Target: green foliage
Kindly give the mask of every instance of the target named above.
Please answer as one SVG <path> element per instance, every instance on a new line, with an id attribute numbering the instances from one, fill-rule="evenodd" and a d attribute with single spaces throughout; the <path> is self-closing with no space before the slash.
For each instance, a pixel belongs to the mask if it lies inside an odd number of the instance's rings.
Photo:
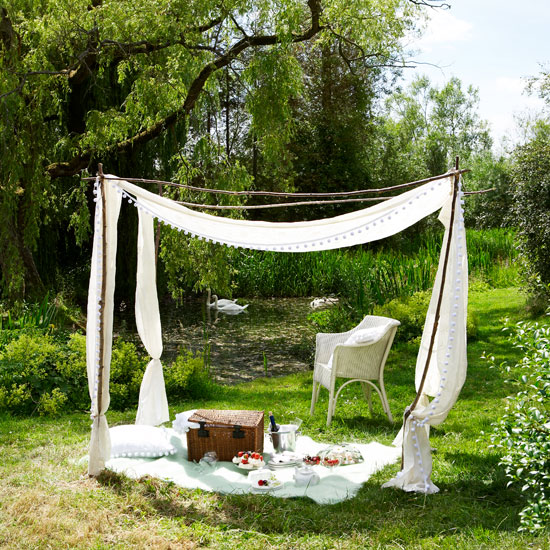
<path id="1" fill-rule="evenodd" d="M 118 339 L 113 347 L 110 370 L 110 385 L 111 407 L 117 410 L 123 410 L 137 404 L 139 396 L 139 390 L 147 362 L 146 357 L 136 349 L 135 344 Z"/>
<path id="2" fill-rule="evenodd" d="M 549 285 L 550 281 L 550 125 L 541 123 L 533 139 L 515 150 L 514 186 L 514 212 L 520 252 L 529 290 L 535 296 L 539 295 L 550 297 Z"/>
<path id="3" fill-rule="evenodd" d="M 465 212 L 465 225 L 471 228 L 482 229 L 514 226 L 513 207 L 514 203 L 512 179 L 512 163 L 510 158 L 501 156 L 497 158 L 491 150 L 484 150 L 472 156 L 468 161 L 467 167 L 472 171 L 463 175 L 464 189 L 470 191 L 493 189 L 493 191 L 468 197 Z"/>
<path id="4" fill-rule="evenodd" d="M 364 314 L 370 312 L 376 303 L 380 305 L 394 298 L 431 288 L 438 263 L 441 243 L 441 233 L 423 234 L 418 243 L 411 241 L 403 243 L 398 253 L 392 250 L 360 248 L 315 252 L 304 254 L 282 254 L 252 251 L 237 251 L 232 260 L 235 287 L 240 295 L 282 296 L 323 296 L 334 294 L 344 298 L 351 308 Z M 514 234 L 512 230 L 497 229 L 479 231 L 467 230 L 468 257 L 470 273 L 485 280 L 491 286 L 509 286 L 515 277 L 515 270 L 508 276 L 508 272 L 515 259 Z"/>
<path id="5" fill-rule="evenodd" d="M 52 252 L 68 254 L 62 260 L 71 266 L 71 248 L 87 240 L 89 225 L 87 207 L 91 189 L 73 176 L 102 160 L 114 174 L 174 178 L 182 171 L 201 172 L 204 163 L 220 167 L 222 172 L 241 167 L 242 189 L 246 189 L 251 175 L 263 177 L 272 189 L 288 188 L 293 182 L 292 153 L 288 146 L 295 130 L 294 107 L 304 87 L 303 52 L 327 45 L 341 52 L 354 69 L 369 70 L 396 63 L 402 54 L 401 38 L 415 27 L 423 11 L 416 3 L 404 0 L 298 2 L 265 0 L 229 0 L 221 3 L 214 0 L 85 2 L 10 0 L 2 10 L 2 33 L 0 37 L 0 182 L 0 263 L 2 292 L 12 301 L 43 292 L 40 273 L 32 257 L 47 234 L 51 236 Z M 196 154 L 209 139 L 217 145 L 203 154 Z M 56 271 L 49 266 L 47 275 L 54 279 Z M 131 224 L 122 225 L 123 233 Z M 204 183 L 199 176 L 194 183 Z"/>
<path id="6" fill-rule="evenodd" d="M 10 332 L 11 341 L 1 348 L 0 357 L 0 410 L 7 410 L 19 414 L 55 414 L 68 410 L 83 410 L 89 407 L 88 387 L 86 365 L 86 344 L 85 337 L 77 332 L 67 337 L 64 333 L 46 334 L 37 330 L 32 332 L 26 331 Z M 114 343 L 111 367 L 111 408 L 122 409 L 137 404 L 139 388 L 145 367 L 145 360 L 138 353 L 134 344 L 118 340 Z"/>
<path id="7" fill-rule="evenodd" d="M 0 395 L 0 408 L 32 415 L 38 408 L 41 395 L 52 391 L 60 380 L 55 365 L 57 357 L 57 349 L 50 336 L 46 335 L 39 335 L 31 336 L 24 333 L 21 337 L 9 343 L 0 355 L 0 387 L 3 391 Z"/>
<path id="8" fill-rule="evenodd" d="M 49 293 L 47 293 L 41 303 L 31 304 L 16 304 L 12 310 L 8 310 L 5 314 L 0 315 L 0 329 L 12 330 L 32 328 L 52 328 L 57 312 L 56 302 L 50 299 Z M 12 311 L 14 316 L 12 318 Z"/>
<path id="9" fill-rule="evenodd" d="M 349 309 L 342 307 L 331 307 L 320 311 L 315 311 L 308 315 L 307 319 L 314 327 L 317 332 L 331 333 L 334 332 L 344 332 L 350 329 L 355 325 L 351 315 Z"/>
<path id="10" fill-rule="evenodd" d="M 494 446 L 503 453 L 501 463 L 504 467 L 510 484 L 514 484 L 520 487 L 526 498 L 527 504 L 520 513 L 521 529 L 534 533 L 547 529 L 550 525 L 550 357 L 550 327 L 546 324 L 519 322 L 510 335 L 510 340 L 523 354 L 521 361 L 512 366 L 506 362 L 499 365 L 513 380 L 519 391 L 508 398 L 505 412 L 501 420 L 493 425 L 494 429 L 492 439 Z M 491 356 L 488 361 L 494 365 L 495 359 Z"/>
<path id="11" fill-rule="evenodd" d="M 397 341 L 407 341 L 416 338 L 422 334 L 425 319 L 431 295 L 431 291 L 422 291 L 409 296 L 392 300 L 386 304 L 374 308 L 374 314 L 388 317 L 396 319 L 400 321 L 401 325 L 398 329 L 395 339 Z"/>
<path id="12" fill-rule="evenodd" d="M 215 386 L 211 376 L 203 354 L 194 354 L 190 351 L 182 350 L 178 355 L 175 361 L 164 368 L 164 376 L 167 394 L 169 399 L 198 399 L 211 396 Z"/>
<path id="13" fill-rule="evenodd" d="M 395 299 L 381 306 L 375 306 L 373 314 L 384 316 L 399 320 L 401 324 L 396 334 L 395 341 L 407 341 L 412 340 L 421 336 L 424 327 L 425 319 L 431 296 L 431 291 L 422 291 L 409 296 Z M 477 329 L 478 321 L 475 315 L 470 311 L 468 311 L 467 320 L 467 335 L 469 340 L 473 340 L 477 335 Z"/>
<path id="14" fill-rule="evenodd" d="M 480 155 L 485 155 L 490 151 L 491 141 L 486 122 L 480 120 L 477 110 L 479 101 L 478 90 L 470 86 L 464 86 L 460 80 L 454 77 L 439 89 L 433 86 L 427 77 L 419 77 L 404 90 L 398 89 L 387 99 L 385 109 L 380 117 L 375 138 L 369 154 L 372 180 L 378 182 L 381 187 L 443 173 L 455 165 L 455 157 L 459 155 L 461 167 L 470 167 L 472 160 Z M 419 227 L 434 228 L 437 224 L 433 217 L 422 221 Z"/>

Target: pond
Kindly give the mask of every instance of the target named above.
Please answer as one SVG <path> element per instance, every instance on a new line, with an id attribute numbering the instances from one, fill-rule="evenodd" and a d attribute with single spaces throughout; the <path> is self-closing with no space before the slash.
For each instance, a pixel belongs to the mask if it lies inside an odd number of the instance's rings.
<path id="1" fill-rule="evenodd" d="M 250 304 L 241 314 L 229 315 L 206 307 L 205 300 L 190 300 L 178 305 L 170 301 L 161 303 L 161 318 L 164 348 L 162 360 L 165 364 L 174 360 L 179 350 L 188 349 L 194 352 L 208 350 L 210 357 L 211 372 L 216 381 L 223 384 L 233 384 L 264 376 L 278 376 L 312 369 L 315 347 L 315 328 L 306 318 L 313 311 L 310 305 L 311 298 L 252 298 L 239 300 L 238 304 Z M 115 313 L 115 333 L 123 334 L 126 339 L 139 342 L 134 319 L 133 307 L 125 307 L 123 303 Z"/>

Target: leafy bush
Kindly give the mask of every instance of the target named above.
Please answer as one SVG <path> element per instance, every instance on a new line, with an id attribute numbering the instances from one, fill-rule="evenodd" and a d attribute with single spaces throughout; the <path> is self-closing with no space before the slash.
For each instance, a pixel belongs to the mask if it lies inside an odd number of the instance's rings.
<path id="1" fill-rule="evenodd" d="M 523 260 L 522 266 L 528 281 L 529 289 L 535 297 L 542 296 L 547 298 L 550 294 L 550 141 L 550 125 L 540 125 L 534 138 L 526 144 L 517 148 L 515 154 L 514 221 L 518 228 L 519 249 Z"/>
<path id="2" fill-rule="evenodd" d="M 401 324 L 397 331 L 395 341 L 409 341 L 422 335 L 425 319 L 431 296 L 431 291 L 422 291 L 409 296 L 395 299 L 382 306 L 378 306 L 374 308 L 374 314 L 389 317 L 399 320 Z M 477 335 L 477 319 L 473 313 L 468 312 L 467 321 L 467 335 L 470 340 L 474 339 Z"/>
<path id="3" fill-rule="evenodd" d="M 164 376 L 168 398 L 200 398 L 209 396 L 215 386 L 210 374 L 208 367 L 203 354 L 195 354 L 186 350 L 182 350 L 179 354 L 174 362 L 164 367 Z"/>
<path id="4" fill-rule="evenodd" d="M 31 332 L 22 332 L 6 344 L 0 354 L 0 409 L 22 414 L 54 414 L 67 410 L 84 410 L 90 407 L 86 366 L 86 337 L 78 333 L 71 334 L 68 338 L 62 333 L 51 335 L 39 331 Z M 138 353 L 134 345 L 118 339 L 114 344 L 111 366 L 111 408 L 122 409 L 136 404 L 139 393 L 139 386 L 145 367 L 145 361 Z"/>
<path id="5" fill-rule="evenodd" d="M 521 531 L 538 532 L 548 527 L 550 518 L 550 347 L 550 327 L 533 323 L 519 322 L 510 339 L 525 354 L 521 362 L 513 366 L 504 363 L 500 366 L 513 377 L 515 384 L 521 388 L 518 393 L 508 398 L 504 416 L 499 422 L 493 425 L 492 443 L 504 453 L 500 464 L 504 466 L 510 484 L 517 484 L 525 494 L 528 503 L 520 513 Z M 492 356 L 489 361 L 494 363 Z"/>
<path id="6" fill-rule="evenodd" d="M 339 305 L 310 313 L 307 318 L 313 325 L 316 331 L 325 333 L 338 332 L 344 332 L 354 327 L 355 322 L 348 309 L 347 309 Z"/>
<path id="7" fill-rule="evenodd" d="M 90 403 L 88 388 L 86 360 L 86 337 L 79 333 L 68 334 L 63 332 L 50 333 L 40 329 L 0 331 L 0 410 L 29 415 L 37 413 L 41 415 L 56 414 L 64 411 L 89 409 Z M 141 383 L 148 359 L 134 344 L 118 338 L 114 341 L 112 354 L 110 374 L 110 408 L 121 410 L 137 405 Z M 208 395 L 214 386 L 203 356 L 183 351 L 172 364 L 164 366 L 168 396 L 179 398 L 202 397 Z"/>

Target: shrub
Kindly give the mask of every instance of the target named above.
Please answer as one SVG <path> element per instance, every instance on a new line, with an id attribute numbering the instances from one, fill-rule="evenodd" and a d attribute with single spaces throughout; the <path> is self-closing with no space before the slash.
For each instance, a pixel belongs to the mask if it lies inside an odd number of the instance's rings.
<path id="1" fill-rule="evenodd" d="M 353 317 L 348 309 L 347 309 L 340 305 L 313 312 L 308 315 L 307 320 L 312 323 L 316 331 L 328 333 L 335 332 L 344 332 L 352 328 L 356 324 Z"/>
<path id="2" fill-rule="evenodd" d="M 515 154 L 514 220 L 518 230 L 519 249 L 523 260 L 522 265 L 527 278 L 530 292 L 536 297 L 540 296 L 548 298 L 550 294 L 550 142 L 550 125 L 541 125 L 532 140 L 516 149 Z"/>
<path id="3" fill-rule="evenodd" d="M 206 397 L 210 395 L 215 386 L 204 358 L 203 354 L 195 354 L 186 350 L 182 350 L 179 354 L 174 362 L 164 368 L 164 376 L 168 398 L 199 398 Z"/>
<path id="4" fill-rule="evenodd" d="M 410 296 L 395 299 L 381 306 L 376 306 L 373 313 L 376 315 L 386 316 L 400 321 L 401 325 L 398 329 L 395 338 L 396 341 L 407 341 L 412 340 L 422 335 L 425 319 L 431 296 L 431 290 L 418 292 Z M 477 319 L 473 313 L 468 312 L 467 321 L 467 334 L 469 339 L 474 339 L 477 334 Z"/>
<path id="5" fill-rule="evenodd" d="M 33 332 L 13 331 L 11 341 L 5 345 L 0 354 L 0 410 L 7 410 L 20 414 L 54 414 L 68 410 L 87 410 L 90 405 L 88 390 L 86 362 L 86 339 L 82 334 L 74 333 L 67 337 L 65 333 L 58 333 L 51 335 L 38 331 Z M 111 366 L 111 408 L 120 410 L 136 404 L 139 396 L 139 388 L 145 367 L 146 361 L 138 352 L 134 344 L 119 339 L 114 342 Z"/>
<path id="6" fill-rule="evenodd" d="M 41 395 L 52 391 L 59 381 L 58 373 L 56 371 L 57 349 L 50 336 L 42 334 L 22 334 L 19 338 L 11 341 L 0 355 L 0 387 L 3 391 L 0 395 L 0 408 L 30 414 L 36 411 Z"/>
<path id="7" fill-rule="evenodd" d="M 141 354 L 138 351 L 133 343 L 127 342 L 119 338 L 116 341 L 112 351 L 110 375 L 110 382 L 111 408 L 118 410 L 123 410 L 129 407 L 137 405 L 139 398 L 139 392 L 142 379 L 148 360 Z"/>
<path id="8" fill-rule="evenodd" d="M 500 463 L 504 466 L 510 484 L 517 484 L 525 495 L 527 504 L 520 513 L 520 531 L 539 532 L 549 526 L 550 514 L 550 337 L 550 327 L 533 323 L 519 322 L 510 338 L 524 354 L 523 359 L 513 367 L 504 362 L 501 367 L 509 374 L 520 389 L 518 393 L 508 398 L 503 418 L 493 426 L 492 442 L 494 446 L 504 453 Z M 494 363 L 492 356 L 489 361 Z"/>

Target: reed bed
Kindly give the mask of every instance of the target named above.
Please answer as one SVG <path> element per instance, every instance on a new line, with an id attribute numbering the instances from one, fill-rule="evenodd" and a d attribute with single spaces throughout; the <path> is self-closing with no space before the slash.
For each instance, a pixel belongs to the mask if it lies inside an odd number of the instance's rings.
<path id="1" fill-rule="evenodd" d="M 423 236 L 422 244 L 418 245 L 415 239 L 400 243 L 398 248 L 386 249 L 379 245 L 356 247 L 344 250 L 334 250 L 301 254 L 283 254 L 255 251 L 239 251 L 233 259 L 237 274 L 235 282 L 239 295 L 276 296 L 324 296 L 333 294 L 358 305 L 364 304 L 379 305 L 395 298 L 431 288 L 437 267 L 443 234 L 435 231 Z M 501 229 L 467 230 L 468 256 L 471 277 L 491 287 L 503 288 L 517 282 L 516 253 L 513 231 Z M 364 311 L 369 307 L 359 307 Z"/>

